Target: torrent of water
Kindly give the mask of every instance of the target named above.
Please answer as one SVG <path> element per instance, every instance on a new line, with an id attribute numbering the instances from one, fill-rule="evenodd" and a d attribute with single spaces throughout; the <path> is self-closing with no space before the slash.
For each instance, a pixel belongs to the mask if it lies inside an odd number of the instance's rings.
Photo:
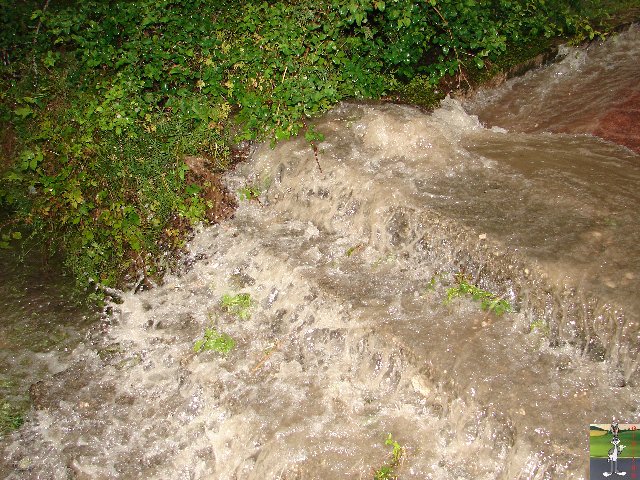
<path id="1" fill-rule="evenodd" d="M 304 138 L 258 148 L 227 180 L 232 191 L 248 184 L 261 186 L 260 202 L 242 202 L 233 220 L 201 230 L 189 245 L 192 267 L 150 291 L 123 294 L 107 333 L 96 345 L 86 341 L 73 351 L 72 366 L 32 388 L 35 407 L 25 427 L 4 440 L 1 472 L 6 478 L 313 479 L 369 478 L 388 460 L 389 448 L 383 444 L 390 432 L 406 452 L 396 472 L 402 479 L 578 479 L 587 477 L 589 423 L 635 422 L 640 412 L 638 334 L 638 246 L 632 236 L 638 229 L 640 162 L 635 152 L 589 135 L 489 128 L 450 98 L 431 114 L 400 105 L 341 104 L 317 122 L 316 129 L 325 135 L 316 157 Z M 510 302 L 516 311 L 500 316 L 481 310 L 478 303 L 467 297 L 446 301 L 457 274 Z M 638 30 L 631 29 L 617 40 L 591 47 L 577 69 L 570 59 L 562 63 L 567 76 L 582 77 L 591 57 L 597 65 L 623 47 L 640 49 Z M 194 352 L 193 345 L 211 325 L 237 340 L 231 353 Z M 222 308 L 222 296 L 248 292 L 253 301 L 250 318 L 242 319 Z M 536 74 L 555 76 L 556 65 Z"/>
<path id="2" fill-rule="evenodd" d="M 88 311 L 73 290 L 73 282 L 62 274 L 61 268 L 56 259 L 46 260 L 40 252 L 31 252 L 22 259 L 7 249 L 0 258 L 0 406 L 6 411 L 16 415 L 21 411 L 28 409 L 30 403 L 28 391 L 31 385 L 51 375 L 61 372 L 67 368 L 71 359 L 71 352 L 84 338 L 85 330 L 97 320 L 95 315 Z"/>

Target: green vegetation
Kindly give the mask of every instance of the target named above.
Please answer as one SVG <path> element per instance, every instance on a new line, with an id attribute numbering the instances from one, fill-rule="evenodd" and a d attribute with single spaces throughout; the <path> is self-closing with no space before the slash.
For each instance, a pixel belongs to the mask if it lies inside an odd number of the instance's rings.
<path id="1" fill-rule="evenodd" d="M 252 183 L 247 183 L 237 191 L 240 201 L 249 201 L 254 200 L 261 204 L 259 196 L 260 197 L 263 192 L 267 191 L 273 180 L 267 175 L 261 179 L 257 179 Z"/>
<path id="2" fill-rule="evenodd" d="M 360 243 L 347 249 L 345 253 L 346 256 L 349 257 L 361 251 L 365 248 L 365 244 Z"/>
<path id="3" fill-rule="evenodd" d="M 399 466 L 403 456 L 404 456 L 404 449 L 399 443 L 392 438 L 392 434 L 390 432 L 384 444 L 392 447 L 391 457 L 387 463 L 374 472 L 374 480 L 388 480 L 397 479 L 394 470 Z"/>
<path id="4" fill-rule="evenodd" d="M 5 435 L 19 428 L 24 423 L 26 415 L 29 409 L 29 400 L 27 395 L 13 378 L 4 375 L 0 375 L 0 438 Z"/>
<path id="5" fill-rule="evenodd" d="M 24 413 L 18 408 L 6 402 L 5 402 L 0 405 L 0 436 L 4 435 L 19 428 L 24 422 Z"/>
<path id="6" fill-rule="evenodd" d="M 235 315 L 244 320 L 250 318 L 251 314 L 252 301 L 249 293 L 241 293 L 234 295 L 223 295 L 221 302 L 222 308 L 228 312 Z"/>
<path id="7" fill-rule="evenodd" d="M 482 309 L 492 312 L 499 316 L 505 313 L 512 312 L 513 310 L 509 302 L 494 294 L 469 283 L 461 273 L 456 276 L 457 284 L 446 291 L 447 297 L 445 303 L 451 302 L 454 298 L 464 296 L 471 296 L 476 301 L 480 301 Z"/>
<path id="8" fill-rule="evenodd" d="M 594 28 L 603 31 L 608 31 L 620 25 L 633 22 L 637 22 L 640 17 L 640 0 L 584 0 L 580 2 L 580 12 L 584 18 L 589 18 Z"/>
<path id="9" fill-rule="evenodd" d="M 141 0 L 136 2 L 0 0 L 0 207 L 12 216 L 0 226 L 0 247 L 7 247 L 25 237 L 66 254 L 66 264 L 81 285 L 115 286 L 133 282 L 140 277 L 160 277 L 169 266 L 162 252 L 181 248 L 192 224 L 217 220 L 230 210 L 231 199 L 223 192 L 218 176 L 243 155 L 237 147 L 239 140 L 283 140 L 303 132 L 316 151 L 321 135 L 307 128 L 307 119 L 326 111 L 342 99 L 380 98 L 398 91 L 429 92 L 433 102 L 443 95 L 442 85 L 461 84 L 471 69 L 482 70 L 498 62 L 507 51 L 559 35 L 593 36 L 595 32 L 578 13 L 573 0 L 486 1 L 468 0 L 303 0 L 242 2 L 235 0 Z"/>
<path id="10" fill-rule="evenodd" d="M 425 293 L 435 292 L 437 287 L 438 283 L 442 281 L 443 277 L 444 279 L 446 275 L 447 274 L 436 272 L 431 277 L 425 288 Z"/>
<path id="11" fill-rule="evenodd" d="M 259 198 L 262 192 L 260 188 L 256 186 L 252 185 L 246 185 L 239 189 L 238 193 L 240 200 L 244 200 L 248 201 L 251 200 L 255 200 L 259 201 Z"/>
<path id="12" fill-rule="evenodd" d="M 530 332 L 539 331 L 545 335 L 548 335 L 550 331 L 549 327 L 546 321 L 538 319 L 531 323 L 530 330 Z"/>
<path id="13" fill-rule="evenodd" d="M 211 328 L 207 328 L 202 338 L 196 341 L 193 348 L 196 353 L 203 351 L 214 351 L 223 354 L 229 353 L 236 345 L 235 341 L 228 334 L 220 333 L 213 327 Z"/>

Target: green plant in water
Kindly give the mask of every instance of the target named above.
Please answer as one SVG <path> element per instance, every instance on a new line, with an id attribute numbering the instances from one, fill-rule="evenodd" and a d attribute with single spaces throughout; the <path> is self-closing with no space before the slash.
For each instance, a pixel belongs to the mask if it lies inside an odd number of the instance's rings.
<path id="1" fill-rule="evenodd" d="M 232 295 L 226 294 L 222 296 L 221 303 L 222 308 L 244 320 L 250 318 L 252 301 L 249 293 L 241 293 L 240 294 Z"/>
<path id="2" fill-rule="evenodd" d="M 24 422 L 24 415 L 21 411 L 9 403 L 5 402 L 0 407 L 0 435 L 3 435 L 21 427 Z"/>
<path id="3" fill-rule="evenodd" d="M 361 251 L 364 247 L 364 245 L 362 244 L 357 244 L 357 245 L 350 247 L 345 253 L 346 256 L 349 257 Z"/>
<path id="4" fill-rule="evenodd" d="M 469 295 L 476 301 L 480 301 L 482 309 L 492 312 L 499 316 L 513 311 L 512 307 L 508 301 L 494 294 L 469 283 L 462 274 L 458 274 L 456 278 L 458 283 L 447 290 L 447 297 L 445 303 L 447 304 L 457 297 Z"/>
<path id="5" fill-rule="evenodd" d="M 261 204 L 260 197 L 263 192 L 267 191 L 271 185 L 272 181 L 271 177 L 266 172 L 261 178 L 257 178 L 254 182 L 250 183 L 246 183 L 244 186 L 237 190 L 238 195 L 240 200 L 243 201 L 243 200 L 248 201 L 254 200 Z"/>
<path id="6" fill-rule="evenodd" d="M 390 432 L 384 444 L 392 447 L 391 459 L 384 465 L 374 472 L 374 480 L 390 480 L 398 478 L 394 471 L 399 465 L 404 453 L 404 448 L 395 440 L 393 438 Z"/>
<path id="7" fill-rule="evenodd" d="M 533 332 L 537 330 L 541 332 L 546 336 L 549 332 L 549 327 L 545 321 L 540 319 L 538 319 L 531 323 L 530 330 L 530 332 Z"/>
<path id="8" fill-rule="evenodd" d="M 441 273 L 434 273 L 427 284 L 425 288 L 425 293 L 435 292 L 436 288 L 438 284 L 445 275 Z"/>
<path id="9" fill-rule="evenodd" d="M 382 255 L 379 257 L 372 263 L 371 267 L 373 268 L 377 268 L 383 265 L 384 264 L 389 264 L 395 262 L 397 259 L 397 254 L 392 252 L 386 255 Z"/>
<path id="10" fill-rule="evenodd" d="M 223 333 L 219 333 L 215 328 L 211 327 L 206 329 L 202 338 L 196 341 L 193 348 L 196 353 L 203 351 L 214 351 L 223 354 L 229 353 L 236 345 L 235 341 L 228 335 Z"/>
<path id="11" fill-rule="evenodd" d="M 240 200 L 244 200 L 248 201 L 253 200 L 258 200 L 262 192 L 258 186 L 252 185 L 246 185 L 239 189 L 238 193 Z"/>

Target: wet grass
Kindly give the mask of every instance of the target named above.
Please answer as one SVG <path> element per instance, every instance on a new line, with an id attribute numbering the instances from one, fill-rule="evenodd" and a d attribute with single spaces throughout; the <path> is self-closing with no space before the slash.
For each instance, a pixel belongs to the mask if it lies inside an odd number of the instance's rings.
<path id="1" fill-rule="evenodd" d="M 435 109 L 446 96 L 449 92 L 438 85 L 434 85 L 429 77 L 425 75 L 417 75 L 406 84 L 401 87 L 397 93 L 397 100 L 401 103 L 406 103 L 422 107 L 429 110 Z"/>
<path id="2" fill-rule="evenodd" d="M 355 245 L 346 250 L 345 254 L 348 258 L 358 253 L 364 249 L 365 245 L 361 243 L 356 245 Z"/>
<path id="3" fill-rule="evenodd" d="M 545 335 L 549 335 L 550 331 L 549 327 L 546 321 L 538 319 L 531 323 L 530 328 L 530 332 L 538 331 Z"/>
<path id="4" fill-rule="evenodd" d="M 257 186 L 253 185 L 245 185 L 237 191 L 240 200 L 248 201 L 255 200 L 259 201 L 259 198 L 262 193 L 261 189 Z"/>
<path id="5" fill-rule="evenodd" d="M 9 402 L 4 401 L 0 405 L 0 437 L 1 437 L 21 427 L 25 420 L 24 417 L 25 413 L 26 413 L 24 409 Z"/>
<path id="6" fill-rule="evenodd" d="M 640 0 L 587 0 L 582 2 L 584 13 L 588 15 L 600 29 L 609 30 L 615 29 L 619 26 L 629 24 L 640 20 Z"/>

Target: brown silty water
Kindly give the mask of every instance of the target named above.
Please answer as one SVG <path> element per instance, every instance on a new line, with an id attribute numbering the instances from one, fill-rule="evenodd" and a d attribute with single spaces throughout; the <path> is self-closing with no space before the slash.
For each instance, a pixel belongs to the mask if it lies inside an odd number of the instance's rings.
<path id="1" fill-rule="evenodd" d="M 614 48 L 601 48 L 597 42 L 579 49 L 561 48 L 559 55 L 564 57 L 562 61 L 541 70 L 532 71 L 521 77 L 512 80 L 500 88 L 483 91 L 465 104 L 468 110 L 478 115 L 481 121 L 488 126 L 497 126 L 520 132 L 589 133 L 627 147 L 640 153 L 640 66 L 637 60 L 637 49 L 638 25 L 632 25 L 630 29 L 622 35 L 612 37 L 608 43 Z"/>
<path id="2" fill-rule="evenodd" d="M 588 135 L 489 129 L 452 99 L 431 114 L 403 106 L 341 104 L 316 123 L 326 139 L 319 144 L 318 167 L 311 147 L 302 139 L 261 147 L 227 181 L 233 191 L 250 184 L 262 187 L 260 201 L 242 202 L 234 219 L 199 232 L 189 246 L 193 267 L 149 292 L 124 294 L 105 339 L 75 348 L 73 366 L 32 388 L 36 407 L 23 429 L 4 439 L 1 472 L 6 478 L 313 479 L 373 478 L 375 471 L 389 461 L 390 447 L 383 444 L 389 433 L 404 447 L 403 461 L 394 470 L 402 479 L 587 479 L 589 423 L 638 422 L 640 401 L 635 391 L 638 385 L 638 244 L 632 240 L 638 229 L 640 166 L 637 153 Z M 511 303 L 516 311 L 497 317 L 466 296 L 447 301 L 447 292 L 461 272 L 469 281 Z M 640 47 L 637 28 L 609 42 L 589 47 L 579 70 L 567 59 L 567 74 L 581 79 L 589 63 Z M 193 345 L 211 325 L 237 340 L 236 348 L 227 354 L 193 351 Z M 249 318 L 242 319 L 222 308 L 222 296 L 247 292 L 253 300 Z M 541 102 L 534 92 L 528 103 Z"/>

